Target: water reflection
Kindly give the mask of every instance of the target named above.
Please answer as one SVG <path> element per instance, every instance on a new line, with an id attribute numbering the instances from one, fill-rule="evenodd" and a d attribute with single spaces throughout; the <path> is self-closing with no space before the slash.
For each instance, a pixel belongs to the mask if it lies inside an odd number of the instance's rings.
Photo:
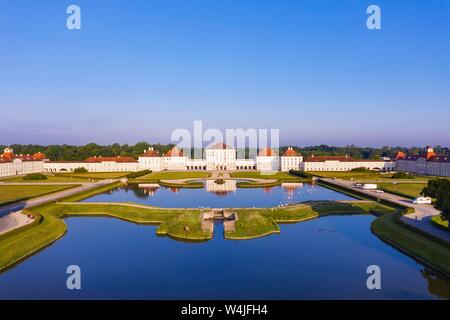
<path id="1" fill-rule="evenodd" d="M 204 188 L 181 188 L 165 187 L 154 184 L 142 184 L 138 185 L 132 184 L 112 190 L 85 200 L 83 202 L 133 202 L 163 207 L 185 208 L 189 207 L 194 208 L 232 208 L 240 207 L 245 208 L 258 207 L 274 207 L 301 202 L 322 200 L 326 201 L 345 200 L 350 200 L 354 199 L 349 196 L 321 186 L 307 183 L 285 183 L 278 186 L 259 188 L 238 188 L 236 184 L 244 180 L 224 180 L 219 181 L 211 180 L 204 180 Z"/>
<path id="2" fill-rule="evenodd" d="M 235 192 L 237 189 L 237 184 L 236 180 L 220 180 L 220 182 L 219 182 L 215 180 L 206 180 L 206 191 L 209 192 L 219 195 L 226 195 L 229 193 Z"/>

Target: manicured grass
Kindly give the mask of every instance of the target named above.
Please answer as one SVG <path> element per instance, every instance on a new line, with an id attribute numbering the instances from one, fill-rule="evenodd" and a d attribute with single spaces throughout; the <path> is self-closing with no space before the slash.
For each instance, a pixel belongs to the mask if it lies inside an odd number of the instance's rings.
<path id="1" fill-rule="evenodd" d="M 158 181 L 158 184 L 164 187 L 173 188 L 185 188 L 190 189 L 203 188 L 204 186 L 204 184 L 205 183 L 196 181 L 183 183 L 173 183 Z"/>
<path id="2" fill-rule="evenodd" d="M 225 232 L 225 237 L 229 239 L 249 239 L 263 236 L 268 235 L 274 233 L 279 233 L 280 231 L 279 227 L 272 217 L 267 214 L 262 214 L 256 211 L 252 210 L 238 210 L 238 219 L 235 223 L 235 231 L 231 231 Z"/>
<path id="3" fill-rule="evenodd" d="M 449 221 L 446 221 L 442 220 L 440 216 L 438 214 L 437 216 L 433 216 L 431 219 L 431 223 L 436 226 L 449 232 L 450 232 L 449 225 Z"/>
<path id="4" fill-rule="evenodd" d="M 384 183 L 378 185 L 379 189 L 383 190 L 387 192 L 395 194 L 409 198 L 414 198 L 418 196 L 420 196 L 421 190 L 427 186 L 427 184 L 425 183 L 404 183 L 390 184 Z"/>
<path id="5" fill-rule="evenodd" d="M 374 233 L 384 240 L 398 247 L 413 256 L 429 264 L 449 276 L 450 276 L 450 251 L 447 247 L 420 234 L 412 231 L 398 224 L 395 219 L 396 214 L 386 214 L 373 221 L 371 228 Z"/>
<path id="6" fill-rule="evenodd" d="M 173 171 L 164 171 L 160 172 L 154 172 L 148 175 L 143 176 L 135 180 L 138 181 L 144 180 L 146 181 L 150 181 L 169 180 L 182 179 L 207 178 L 210 176 L 210 172 L 192 171 L 185 171 L 181 172 Z"/>
<path id="7" fill-rule="evenodd" d="M 40 196 L 59 191 L 74 187 L 76 185 L 22 185 L 5 185 L 0 185 L 0 205 L 13 202 L 26 200 Z"/>
<path id="8" fill-rule="evenodd" d="M 83 178 L 90 179 L 94 179 L 98 180 L 107 179 L 117 179 L 125 177 L 126 175 L 130 173 L 131 172 L 90 172 L 86 173 L 60 173 L 56 176 L 63 177 Z"/>
<path id="9" fill-rule="evenodd" d="M 257 182 L 253 181 L 237 182 L 236 185 L 239 188 L 260 188 L 273 187 L 278 186 L 282 184 L 282 181 L 278 180 L 274 181 L 276 182 Z"/>
<path id="10" fill-rule="evenodd" d="M 24 180 L 24 176 L 19 176 L 15 177 L 7 178 L 3 180 L 5 183 L 73 183 L 78 183 L 89 182 L 89 178 L 84 178 L 67 176 L 53 175 L 47 175 L 47 179 L 43 180 Z"/>
<path id="11" fill-rule="evenodd" d="M 342 172 L 307 172 L 310 174 L 314 175 L 318 177 L 329 178 L 334 178 L 346 180 L 350 180 L 362 182 L 377 181 L 384 181 L 389 182 L 400 181 L 405 181 L 405 179 L 401 179 L 397 180 L 390 178 L 394 175 L 392 173 L 388 173 L 372 172 L 367 173 L 363 172 L 352 172 L 348 171 Z M 413 180 L 424 181 L 428 181 L 431 177 L 417 176 L 413 176 L 413 179 L 408 179 L 409 181 Z"/>
<path id="12" fill-rule="evenodd" d="M 310 179 L 299 178 L 299 177 L 291 175 L 285 172 L 277 172 L 273 174 L 263 174 L 259 171 L 251 171 L 247 172 L 234 172 L 230 173 L 231 178 L 243 179 L 247 178 L 258 179 L 272 179 L 284 181 L 309 181 Z"/>

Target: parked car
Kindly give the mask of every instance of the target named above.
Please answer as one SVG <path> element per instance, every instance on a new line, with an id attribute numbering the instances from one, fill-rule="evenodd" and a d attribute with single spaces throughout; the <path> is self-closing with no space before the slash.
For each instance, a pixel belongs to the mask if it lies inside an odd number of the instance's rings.
<path id="1" fill-rule="evenodd" d="M 421 196 L 416 198 L 415 198 L 413 202 L 415 204 L 430 204 L 432 203 L 432 199 L 429 197 L 425 197 Z"/>

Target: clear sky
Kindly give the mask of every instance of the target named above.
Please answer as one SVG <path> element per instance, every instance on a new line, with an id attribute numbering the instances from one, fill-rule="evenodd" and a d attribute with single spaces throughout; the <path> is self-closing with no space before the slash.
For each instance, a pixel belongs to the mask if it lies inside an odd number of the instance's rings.
<path id="1" fill-rule="evenodd" d="M 152 143 L 169 142 L 171 132 L 178 128 L 192 129 L 194 120 L 203 120 L 205 128 L 280 128 L 281 143 L 298 145 L 325 144 L 340 145 L 355 144 L 360 146 L 450 144 L 450 1 L 398 0 L 394 1 L 318 0 L 83 0 L 59 1 L 0 0 L 0 144 L 27 143 L 47 144 L 130 143 L 145 140 Z M 366 10 L 369 4 L 378 4 L 382 11 L 382 30 L 367 30 Z M 81 30 L 67 30 L 66 25 L 66 7 L 71 4 L 79 5 L 82 13 Z"/>

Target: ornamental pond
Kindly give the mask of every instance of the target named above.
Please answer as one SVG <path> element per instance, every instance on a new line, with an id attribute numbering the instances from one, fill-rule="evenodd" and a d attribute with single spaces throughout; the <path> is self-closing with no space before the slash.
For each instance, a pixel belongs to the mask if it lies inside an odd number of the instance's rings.
<path id="1" fill-rule="evenodd" d="M 111 218 L 91 217 L 76 217 L 65 219 L 69 231 L 62 239 L 12 268 L 0 274 L 0 299 L 209 299 L 450 299 L 450 281 L 412 258 L 382 241 L 370 231 L 370 224 L 376 218 L 371 215 L 342 215 L 324 217 L 299 223 L 280 225 L 281 233 L 251 240 L 235 241 L 223 239 L 223 223 L 216 222 L 213 240 L 207 242 L 195 243 L 176 241 L 167 237 L 158 237 L 155 233 L 156 226 L 139 225 Z M 350 200 L 349 196 L 318 186 L 305 184 L 294 188 L 276 187 L 269 189 L 239 189 L 219 192 L 203 189 L 140 188 L 136 187 L 121 188 L 86 200 L 93 202 L 109 201 L 116 202 L 132 202 L 169 207 L 260 207 L 313 200 Z M 66 286 L 68 265 L 78 265 L 81 269 L 82 290 L 68 290 Z M 378 265 L 381 270 L 381 290 L 368 290 L 366 283 L 368 276 L 367 267 L 371 265 Z"/>

